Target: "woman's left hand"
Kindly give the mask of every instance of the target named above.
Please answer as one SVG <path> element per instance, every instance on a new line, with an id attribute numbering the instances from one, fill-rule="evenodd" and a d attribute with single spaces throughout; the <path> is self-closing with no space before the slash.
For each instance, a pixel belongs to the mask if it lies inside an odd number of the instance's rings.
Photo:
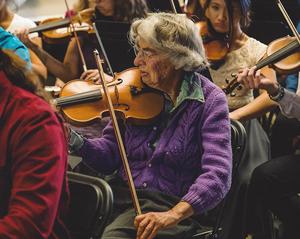
<path id="1" fill-rule="evenodd" d="M 82 75 L 80 77 L 81 80 L 87 80 L 85 81 L 91 80 L 96 83 L 100 83 L 100 75 L 98 69 L 90 69 L 82 73 Z M 104 72 L 104 76 L 107 83 L 111 82 L 113 79 L 113 77 L 105 73 Z"/>
<path id="2" fill-rule="evenodd" d="M 136 217 L 134 223 L 137 229 L 137 239 L 151 239 L 155 237 L 158 231 L 158 230 L 175 226 L 181 221 L 180 217 L 176 212 L 171 209 L 171 210 L 164 212 L 151 212 L 137 216 Z"/>

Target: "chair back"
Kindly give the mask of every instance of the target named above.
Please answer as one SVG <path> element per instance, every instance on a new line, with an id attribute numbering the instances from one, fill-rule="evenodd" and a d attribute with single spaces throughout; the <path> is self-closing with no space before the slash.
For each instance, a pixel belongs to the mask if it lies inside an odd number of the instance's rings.
<path id="1" fill-rule="evenodd" d="M 77 239 L 100 238 L 107 223 L 112 211 L 113 197 L 112 191 L 109 185 L 103 180 L 99 178 L 77 173 L 71 172 L 67 172 L 70 194 L 70 205 L 67 220 L 67 224 L 71 234 L 71 238 Z"/>
<path id="2" fill-rule="evenodd" d="M 231 136 L 232 154 L 233 158 L 232 159 L 232 184 L 235 184 L 235 177 L 237 174 L 240 163 L 243 156 L 246 144 L 246 140 L 247 136 L 246 131 L 244 127 L 240 122 L 235 120 L 231 120 Z M 213 219 L 214 226 L 209 228 L 205 228 L 201 230 L 191 238 L 196 239 L 207 239 L 205 238 L 213 239 L 219 239 L 222 232 L 221 224 L 224 219 L 224 213 L 225 209 L 229 202 L 228 199 L 231 197 L 228 197 L 229 192 L 222 202 L 213 210 L 211 211 Z"/>
<path id="3" fill-rule="evenodd" d="M 245 129 L 241 122 L 234 120 L 231 119 L 231 142 L 232 146 L 233 164 L 233 180 L 236 173 L 245 149 L 246 144 L 247 134 Z"/>

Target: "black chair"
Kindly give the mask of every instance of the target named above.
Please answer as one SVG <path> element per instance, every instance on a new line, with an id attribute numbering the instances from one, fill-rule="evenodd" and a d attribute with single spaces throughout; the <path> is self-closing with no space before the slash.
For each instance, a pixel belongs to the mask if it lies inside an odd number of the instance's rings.
<path id="1" fill-rule="evenodd" d="M 113 195 L 110 186 L 103 180 L 99 178 L 85 175 L 68 171 L 68 178 L 70 194 L 70 206 L 67 218 L 67 224 L 71 234 L 71 237 L 75 239 L 83 239 L 100 238 L 111 214 L 113 202 Z"/>
<path id="2" fill-rule="evenodd" d="M 246 131 L 244 127 L 240 122 L 235 120 L 231 120 L 231 139 L 233 159 L 232 174 L 232 187 L 235 183 L 235 179 L 237 174 L 241 159 L 243 155 L 246 143 L 246 135 L 247 137 Z M 203 238 L 216 239 L 221 238 L 220 234 L 222 231 L 221 225 L 224 218 L 224 210 L 228 203 L 231 203 L 227 200 L 230 190 L 228 194 L 218 207 L 217 211 L 217 215 L 213 226 L 209 228 L 205 228 L 196 234 L 191 238 L 196 239 L 205 239 Z"/>

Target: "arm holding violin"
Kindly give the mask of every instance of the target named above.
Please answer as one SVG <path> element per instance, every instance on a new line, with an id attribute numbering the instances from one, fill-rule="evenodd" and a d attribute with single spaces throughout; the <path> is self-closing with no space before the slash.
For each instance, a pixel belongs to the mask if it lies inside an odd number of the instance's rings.
<path id="1" fill-rule="evenodd" d="M 51 73 L 65 82 L 79 77 L 79 73 L 77 68 L 79 59 L 78 55 L 77 55 L 75 39 L 74 41 L 73 38 L 69 44 L 65 58 L 64 63 L 63 63 L 56 59 L 44 50 L 37 44 L 29 38 L 27 33 L 25 32 L 21 32 L 17 34 L 17 35 L 22 42 L 31 50 L 35 53 L 40 60 L 44 63 L 47 68 Z"/>
<path id="2" fill-rule="evenodd" d="M 46 67 L 36 54 L 30 49 L 29 50 L 30 56 L 32 64 L 33 71 L 35 72 L 44 79 L 48 78 L 47 77 L 47 69 Z M 42 46 L 41 38 L 37 37 L 30 39 L 37 45 L 40 47 Z"/>
<path id="3" fill-rule="evenodd" d="M 40 37 L 36 36 L 30 38 L 27 33 L 28 29 L 27 28 L 24 28 L 16 30 L 15 29 L 14 33 L 29 49 L 30 57 L 32 64 L 32 70 L 44 79 L 48 78 L 47 77 L 47 69 L 45 65 L 44 65 L 42 61 L 36 53 L 27 45 L 27 41 L 31 41 L 30 42 L 38 47 L 40 47 L 42 46 L 42 42 Z M 25 40 L 25 36 L 26 34 L 26 38 Z"/>
<path id="4" fill-rule="evenodd" d="M 264 90 L 262 90 L 260 95 L 253 100 L 253 101 L 246 105 L 230 113 L 230 117 L 231 119 L 240 120 L 246 120 L 255 118 L 260 116 L 274 108 L 277 104 L 276 102 L 271 100 L 268 95 L 268 93 Z M 266 77 L 267 77 L 276 81 L 276 72 L 272 69 L 268 67 L 263 67 L 260 72 Z M 241 72 L 240 72 L 238 80 L 239 80 L 243 77 L 247 77 L 248 71 L 245 71 L 248 69 L 246 69 Z M 244 86 L 248 87 L 250 86 L 246 85 Z"/>
<path id="5" fill-rule="evenodd" d="M 244 85 L 249 88 L 254 89 L 264 89 L 269 95 L 271 97 L 274 99 L 274 102 L 277 101 L 282 112 L 284 114 L 288 117 L 294 117 L 300 120 L 300 96 L 294 93 L 282 88 L 274 78 L 268 78 L 261 74 L 260 70 L 255 72 L 255 67 L 249 69 L 244 69 L 242 73 L 239 76 L 237 80 Z"/>

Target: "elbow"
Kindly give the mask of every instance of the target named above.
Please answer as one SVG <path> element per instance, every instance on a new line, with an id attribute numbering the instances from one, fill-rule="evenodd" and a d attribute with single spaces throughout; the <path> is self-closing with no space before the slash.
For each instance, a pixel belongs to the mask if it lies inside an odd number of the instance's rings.
<path id="1" fill-rule="evenodd" d="M 35 73 L 40 77 L 41 81 L 43 84 L 44 86 L 45 81 L 47 78 L 47 70 L 45 66 L 44 65 L 32 64 L 32 68 L 34 72 Z"/>

